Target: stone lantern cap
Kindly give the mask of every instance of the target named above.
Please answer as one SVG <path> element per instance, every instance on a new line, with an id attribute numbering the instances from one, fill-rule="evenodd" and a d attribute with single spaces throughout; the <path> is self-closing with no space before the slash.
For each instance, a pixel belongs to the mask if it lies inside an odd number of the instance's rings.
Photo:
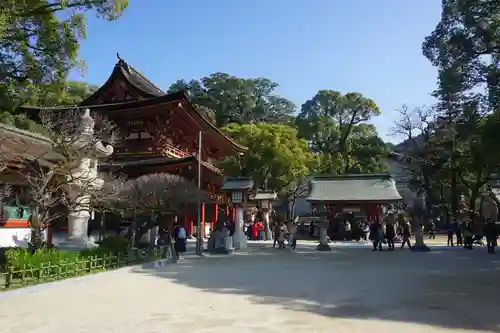
<path id="1" fill-rule="evenodd" d="M 249 177 L 233 177 L 229 178 L 226 178 L 220 190 L 225 191 L 248 191 L 252 189 L 254 185 L 254 184 L 253 180 Z"/>
<path id="2" fill-rule="evenodd" d="M 250 200 L 259 201 L 263 201 L 267 200 L 268 201 L 272 201 L 277 200 L 278 196 L 277 197 L 277 193 L 270 191 L 260 191 L 250 197 Z"/>

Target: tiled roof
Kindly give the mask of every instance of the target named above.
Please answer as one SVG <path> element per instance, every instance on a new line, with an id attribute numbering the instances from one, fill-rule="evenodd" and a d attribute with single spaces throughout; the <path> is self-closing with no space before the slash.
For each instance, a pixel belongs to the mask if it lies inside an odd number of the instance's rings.
<path id="1" fill-rule="evenodd" d="M 222 187 L 221 186 L 221 190 L 225 191 L 238 190 L 249 190 L 253 188 L 254 183 L 252 179 L 248 177 L 236 177 L 232 178 L 226 178 Z"/>
<path id="2" fill-rule="evenodd" d="M 314 177 L 310 182 L 310 189 L 307 201 L 342 201 L 346 202 L 361 201 L 367 201 L 388 202 L 400 200 L 402 199 L 396 188 L 394 180 L 387 174 L 373 174 L 369 175 L 353 175 L 331 176 L 324 176 Z"/>

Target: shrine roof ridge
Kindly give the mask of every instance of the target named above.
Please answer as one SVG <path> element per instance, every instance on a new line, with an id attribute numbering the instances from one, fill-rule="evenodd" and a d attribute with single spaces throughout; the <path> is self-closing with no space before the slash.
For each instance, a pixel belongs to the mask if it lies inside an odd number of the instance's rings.
<path id="1" fill-rule="evenodd" d="M 332 176 L 319 176 L 312 179 L 309 184 L 309 192 L 306 201 L 341 202 L 394 202 L 402 199 L 395 185 L 393 178 L 388 174 L 356 174 Z"/>
<path id="2" fill-rule="evenodd" d="M 121 167 L 130 166 L 153 165 L 163 165 L 176 164 L 188 162 L 197 160 L 195 156 L 191 156 L 177 159 L 173 159 L 169 157 L 159 157 L 134 160 L 113 161 L 106 163 L 99 163 L 99 166 L 106 167 Z"/>
<path id="3" fill-rule="evenodd" d="M 388 173 L 375 173 L 371 174 L 354 174 L 332 175 L 317 175 L 312 177 L 311 181 L 318 180 L 324 181 L 331 180 L 342 180 L 375 179 L 392 179 L 393 177 Z"/>
<path id="4" fill-rule="evenodd" d="M 133 67 L 131 66 L 117 53 L 118 62 L 116 63 L 112 72 L 104 84 L 95 92 L 80 103 L 80 105 L 92 105 L 96 98 L 101 95 L 103 91 L 107 90 L 109 86 L 113 84 L 115 76 L 122 77 L 130 84 L 144 95 L 151 98 L 158 97 L 166 94 L 163 91 L 145 76 Z"/>
<path id="5" fill-rule="evenodd" d="M 194 113 L 204 124 L 227 140 L 240 151 L 246 151 L 248 148 L 236 142 L 225 134 L 205 117 L 200 112 L 196 105 L 190 103 L 188 94 L 186 90 L 180 90 L 157 97 L 141 100 L 129 101 L 114 103 L 91 105 L 66 106 L 46 107 L 42 106 L 38 107 L 30 106 L 23 106 L 22 109 L 29 112 L 38 112 L 43 109 L 47 110 L 62 111 L 78 108 L 84 109 L 86 108 L 100 110 L 104 110 L 107 112 L 120 112 L 128 110 L 136 110 L 142 107 L 156 106 L 176 102 L 184 102 L 188 103 L 190 108 L 194 111 Z"/>
<path id="6" fill-rule="evenodd" d="M 241 176 L 243 177 L 229 177 L 224 180 L 224 184 L 222 185 L 221 190 L 250 190 L 254 187 L 254 183 L 251 177 L 245 177 Z"/>
<path id="7" fill-rule="evenodd" d="M 47 137 L 37 133 L 21 129 L 8 125 L 0 123 L 0 131 L 9 133 L 25 138 L 29 138 L 35 140 L 36 140 L 42 143 L 51 144 L 53 143 L 51 139 Z"/>

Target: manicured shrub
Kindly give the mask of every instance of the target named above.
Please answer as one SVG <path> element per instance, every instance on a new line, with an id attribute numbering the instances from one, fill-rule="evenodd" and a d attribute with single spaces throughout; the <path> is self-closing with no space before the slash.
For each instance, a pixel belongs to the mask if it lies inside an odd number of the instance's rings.
<path id="1" fill-rule="evenodd" d="M 98 243 L 99 247 L 96 249 L 94 249 L 94 253 L 109 254 L 125 253 L 127 250 L 129 244 L 129 240 L 122 236 L 108 236 Z"/>
<path id="2" fill-rule="evenodd" d="M 11 248 L 4 253 L 7 259 L 7 263 L 15 270 L 19 270 L 32 267 L 40 267 L 43 265 L 53 264 L 74 262 L 81 258 L 80 252 L 68 251 L 62 251 L 55 249 L 41 249 L 31 253 L 27 248 Z"/>

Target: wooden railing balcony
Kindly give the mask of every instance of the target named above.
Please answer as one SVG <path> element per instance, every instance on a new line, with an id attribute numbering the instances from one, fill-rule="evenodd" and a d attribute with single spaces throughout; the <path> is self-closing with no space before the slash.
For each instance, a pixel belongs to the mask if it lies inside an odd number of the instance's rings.
<path id="1" fill-rule="evenodd" d="M 178 158 L 183 158 L 193 156 L 197 156 L 197 153 L 190 153 L 182 150 L 170 144 L 164 144 L 163 147 L 164 147 L 164 151 L 171 156 Z M 206 167 L 210 170 L 218 174 L 222 175 L 223 171 L 212 164 L 202 160 L 201 164 Z"/>
<path id="2" fill-rule="evenodd" d="M 165 144 L 163 145 L 164 149 L 164 152 L 173 157 L 179 158 L 183 158 L 192 156 L 192 154 L 188 152 L 182 150 L 178 148 L 171 144 Z"/>

